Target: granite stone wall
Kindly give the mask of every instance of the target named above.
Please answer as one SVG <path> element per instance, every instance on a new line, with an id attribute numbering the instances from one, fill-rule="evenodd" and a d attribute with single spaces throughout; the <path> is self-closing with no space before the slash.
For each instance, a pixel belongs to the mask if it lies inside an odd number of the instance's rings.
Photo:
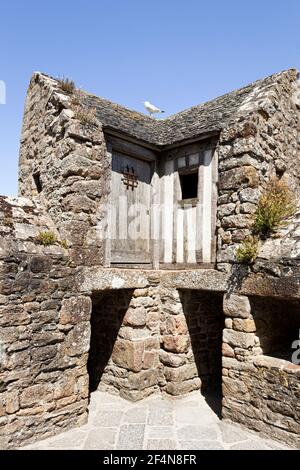
<path id="1" fill-rule="evenodd" d="M 103 263 L 103 240 L 97 227 L 104 217 L 105 203 L 109 188 L 111 163 L 107 155 L 101 123 L 96 120 L 91 124 L 82 123 L 74 112 L 74 96 L 62 91 L 59 82 L 37 72 L 31 79 L 26 99 L 21 140 L 19 168 L 19 195 L 37 199 L 50 216 L 59 231 L 61 238 L 66 239 L 70 248 L 70 255 L 76 264 L 98 265 Z"/>
<path id="2" fill-rule="evenodd" d="M 162 391 L 174 396 L 184 394 L 198 389 L 204 392 L 215 391 L 221 392 L 221 352 L 223 321 L 222 310 L 222 294 L 184 290 L 179 292 L 175 289 L 167 289 L 159 285 L 139 289 L 123 289 L 95 294 L 92 299 L 93 303 L 91 322 L 91 345 L 88 366 L 91 391 L 96 389 L 109 390 L 131 400 L 139 400 L 153 393 Z"/>
<path id="3" fill-rule="evenodd" d="M 221 354 L 222 360 L 223 416 L 299 447 L 299 366 L 281 358 L 298 327 L 299 271 L 297 261 L 300 251 L 298 216 L 277 237 L 263 242 L 258 262 L 288 259 L 283 268 L 274 267 L 265 275 L 257 263 L 254 275 L 245 270 L 243 279 L 235 279 L 232 273 L 237 245 L 249 234 L 253 216 L 261 189 L 272 174 L 285 179 L 299 197 L 299 90 L 296 71 L 288 71 L 260 83 L 241 95 L 236 106 L 233 95 L 231 108 L 234 112 L 219 129 L 221 133 L 217 151 L 219 160 L 218 237 L 218 270 L 171 272 L 126 270 L 102 270 L 105 248 L 98 231 L 99 223 L 104 220 L 110 177 L 110 162 L 105 147 L 101 121 L 85 126 L 74 113 L 71 95 L 63 91 L 57 81 L 38 73 L 31 80 L 26 102 L 21 146 L 19 183 L 21 198 L 0 198 L 0 447 L 9 448 L 40 439 L 86 422 L 89 391 L 101 387 L 135 401 L 159 391 L 175 396 L 198 390 L 205 392 L 220 386 Z M 42 231 L 50 231 L 56 238 L 48 247 L 41 244 L 37 238 Z M 289 296 L 289 305 L 270 298 L 280 295 L 284 299 Z M 252 290 L 248 297 L 238 291 L 245 288 Z M 187 121 L 183 112 L 178 122 Z"/>
<path id="4" fill-rule="evenodd" d="M 229 124 L 221 131 L 218 148 L 219 168 L 218 229 L 218 241 L 217 268 L 229 272 L 236 259 L 235 254 L 238 244 L 249 235 L 257 202 L 263 186 L 272 175 L 284 179 L 299 198 L 299 165 L 300 145 L 299 141 L 300 121 L 298 84 L 296 71 L 289 71 L 275 77 L 273 82 L 254 89 L 243 105 L 241 105 Z M 270 239 L 263 243 L 258 256 L 263 260 L 277 259 L 295 257 L 300 254 L 298 237 L 299 227 L 298 215 L 287 228 L 281 230 L 276 238 Z"/>
<path id="5" fill-rule="evenodd" d="M 188 290 L 165 289 L 161 291 L 162 308 L 161 325 L 161 346 L 160 359 L 164 366 L 163 371 L 166 382 L 162 389 L 172 395 L 180 395 L 198 389 L 205 394 L 213 391 L 220 395 L 221 383 L 221 354 L 223 324 L 222 301 L 222 293 Z"/>
<path id="6" fill-rule="evenodd" d="M 299 403 L 299 393 L 300 365 L 291 363 L 291 356 L 293 351 L 291 341 L 297 340 L 299 333 L 299 316 L 294 315 L 299 308 L 294 302 L 290 303 L 283 300 L 249 298 L 234 294 L 224 296 L 225 328 L 223 334 L 223 358 L 222 362 L 223 386 L 223 400 L 222 413 L 223 417 L 239 423 L 296 447 L 300 448 Z M 294 317 L 293 321 L 285 322 L 288 313 L 290 319 Z M 285 359 L 280 358 L 283 352 Z"/>
<path id="7" fill-rule="evenodd" d="M 114 393 L 118 393 L 125 398 L 135 401 L 141 399 L 158 390 L 159 374 L 159 309 L 156 288 L 150 287 L 140 289 L 123 289 L 100 293 L 93 296 L 93 305 L 91 323 L 91 346 L 88 367 L 91 384 L 91 391 L 97 389 L 108 390 Z"/>
<path id="8" fill-rule="evenodd" d="M 0 359 L 0 448 L 17 447 L 25 443 L 37 440 L 85 423 L 87 417 L 88 395 L 88 384 L 86 368 L 90 331 L 90 298 L 79 294 L 76 285 L 77 268 L 71 261 L 67 250 L 60 245 L 59 241 L 48 247 L 38 244 L 36 238 L 40 232 L 52 230 L 51 221 L 41 208 L 24 198 L 15 199 L 0 197 L 0 206 Z"/>

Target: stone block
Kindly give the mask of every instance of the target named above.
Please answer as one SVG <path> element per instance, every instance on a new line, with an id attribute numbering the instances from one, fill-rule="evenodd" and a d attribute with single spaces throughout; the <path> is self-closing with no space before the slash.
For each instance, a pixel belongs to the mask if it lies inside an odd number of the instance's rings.
<path id="1" fill-rule="evenodd" d="M 182 395 L 192 392 L 192 391 L 201 389 L 201 381 L 199 377 L 197 377 L 190 380 L 188 380 L 184 382 L 168 382 L 164 390 L 171 395 L 175 396 Z"/>
<path id="2" fill-rule="evenodd" d="M 222 172 L 221 171 L 219 182 L 219 188 L 222 190 L 227 190 L 231 189 L 236 190 L 246 186 L 252 188 L 256 188 L 259 183 L 259 178 L 257 170 L 251 166 L 244 166 L 242 167 L 236 168 Z"/>
<path id="3" fill-rule="evenodd" d="M 68 333 L 63 346 L 65 350 L 65 354 L 69 356 L 76 356 L 80 355 L 89 351 L 90 345 L 90 322 L 81 322 L 74 326 L 72 330 Z"/>
<path id="4" fill-rule="evenodd" d="M 148 295 L 148 288 L 138 288 L 140 289 L 135 289 L 133 293 L 133 297 L 147 297 Z"/>
<path id="5" fill-rule="evenodd" d="M 21 408 L 31 407 L 35 405 L 38 405 L 45 401 L 51 401 L 53 398 L 53 386 L 50 384 L 38 384 L 29 387 L 22 391 L 20 397 L 20 404 Z"/>
<path id="6" fill-rule="evenodd" d="M 224 296 L 223 305 L 223 309 L 225 316 L 229 317 L 246 318 L 251 318 L 251 306 L 248 297 L 234 294 L 228 295 L 228 294 Z"/>
<path id="7" fill-rule="evenodd" d="M 146 324 L 146 320 L 147 310 L 143 307 L 139 307 L 134 309 L 133 308 L 129 308 L 125 315 L 123 319 L 123 324 L 137 327 L 138 326 L 143 326 Z"/>
<path id="8" fill-rule="evenodd" d="M 146 351 L 144 352 L 143 361 L 143 369 L 152 369 L 150 368 L 158 367 L 159 363 L 159 358 L 158 351 Z"/>
<path id="9" fill-rule="evenodd" d="M 244 188 L 239 191 L 239 197 L 241 202 L 244 203 L 250 203 L 255 204 L 258 202 L 259 196 L 259 190 L 254 188 Z"/>
<path id="10" fill-rule="evenodd" d="M 16 341 L 17 341 L 18 337 L 19 336 L 17 327 L 6 327 L 0 329 L 0 343 L 12 343 Z"/>
<path id="11" fill-rule="evenodd" d="M 78 323 L 82 321 L 88 321 L 90 317 L 91 309 L 92 305 L 91 304 L 91 300 L 89 297 L 79 296 L 71 297 L 63 300 L 60 312 L 60 323 L 63 324 L 68 324 L 68 323 L 76 325 Z"/>
<path id="12" fill-rule="evenodd" d="M 150 369 L 148 370 L 142 371 L 137 373 L 131 372 L 129 373 L 128 380 L 128 386 L 130 389 L 137 390 L 143 390 L 146 388 L 156 385 L 157 383 L 159 371 L 158 369 Z"/>
<path id="13" fill-rule="evenodd" d="M 249 318 L 245 319 L 235 318 L 233 320 L 233 328 L 234 330 L 248 333 L 254 333 L 256 330 L 256 326 L 254 320 Z"/>
<path id="14" fill-rule="evenodd" d="M 149 337 L 144 340 L 145 350 L 146 351 L 159 350 L 160 348 L 160 344 L 159 337 L 155 336 L 151 337 Z"/>
<path id="15" fill-rule="evenodd" d="M 70 396 L 74 394 L 74 390 L 76 381 L 75 378 L 70 375 L 66 374 L 65 374 L 55 383 L 54 394 L 54 398 L 57 399 L 65 398 Z"/>
<path id="16" fill-rule="evenodd" d="M 246 333 L 229 329 L 224 329 L 223 334 L 223 341 L 233 347 L 239 347 L 237 348 L 247 349 L 254 346 L 255 344 L 255 337 L 254 333 Z"/>
<path id="17" fill-rule="evenodd" d="M 29 349 L 18 351 L 17 351 L 13 353 L 8 356 L 9 357 L 8 368 L 12 370 L 21 369 L 25 369 L 29 367 L 30 367 L 31 355 L 31 353 Z"/>
<path id="18" fill-rule="evenodd" d="M 188 351 L 190 344 L 190 340 L 188 336 L 180 335 L 173 336 L 171 335 L 166 335 L 162 337 L 162 340 L 163 348 L 168 351 L 176 353 L 183 353 Z"/>
<path id="19" fill-rule="evenodd" d="M 233 214 L 235 210 L 236 205 L 234 204 L 236 203 L 227 203 L 229 204 L 224 204 L 220 206 L 219 205 L 218 211 L 218 215 L 221 219 L 222 218 L 225 216 L 227 216 Z"/>
<path id="20" fill-rule="evenodd" d="M 16 306 L 12 305 L 9 307 L 5 307 L 1 308 L 0 313 L 0 327 L 11 326 L 25 325 L 30 323 L 30 316 L 26 310 L 21 307 L 23 306 Z"/>
<path id="21" fill-rule="evenodd" d="M 129 340 L 133 341 L 145 339 L 145 341 L 149 338 L 149 334 L 150 334 L 149 330 L 146 328 L 140 328 L 128 326 L 121 326 L 118 335 L 120 339 Z"/>
<path id="22" fill-rule="evenodd" d="M 47 361 L 53 358 L 54 358 L 57 353 L 58 349 L 57 345 L 51 345 L 47 346 L 34 348 L 32 349 L 31 354 L 33 364 L 42 364 Z"/>
<path id="23" fill-rule="evenodd" d="M 247 203 L 242 203 L 240 206 L 240 213 L 245 214 L 253 214 L 256 210 L 256 205 L 251 203 L 245 202 Z"/>
<path id="24" fill-rule="evenodd" d="M 163 350 L 160 350 L 159 355 L 160 361 L 165 365 L 171 367 L 179 367 L 185 364 L 186 362 L 186 358 L 177 354 L 170 353 Z"/>
<path id="25" fill-rule="evenodd" d="M 96 208 L 95 202 L 88 197 L 84 195 L 80 194 L 71 194 L 64 198 L 63 207 L 65 211 L 70 211 L 74 213 L 79 213 L 83 212 L 88 213 L 94 212 Z"/>
<path id="26" fill-rule="evenodd" d="M 185 316 L 182 314 L 178 314 L 180 315 L 173 316 L 169 316 L 166 321 L 165 334 L 174 335 L 184 335 L 188 332 L 186 320 Z"/>
<path id="27" fill-rule="evenodd" d="M 230 357 L 234 358 L 235 356 L 234 349 L 227 343 L 223 343 L 222 346 L 222 356 L 229 357 Z"/>
<path id="28" fill-rule="evenodd" d="M 244 382 L 235 378 L 233 380 L 232 378 L 223 376 L 222 383 L 222 390 L 223 396 L 227 396 L 236 398 L 237 399 L 241 399 L 245 401 L 249 401 L 250 399 L 250 394 Z"/>
<path id="29" fill-rule="evenodd" d="M 233 215 L 227 216 L 222 218 L 222 227 L 225 229 L 231 228 L 235 228 L 246 229 L 251 227 L 253 223 L 253 216 L 250 214 L 235 214 L 237 215 Z"/>
<path id="30" fill-rule="evenodd" d="M 17 390 L 12 390 L 14 391 L 7 392 L 5 395 L 5 407 L 6 411 L 8 414 L 12 414 L 16 413 L 19 409 L 20 408 L 19 403 L 19 391 Z"/>
<path id="31" fill-rule="evenodd" d="M 61 332 L 55 330 L 53 331 L 44 330 L 33 334 L 32 339 L 32 345 L 33 347 L 44 346 L 61 342 L 65 339 L 65 335 Z"/>
<path id="32" fill-rule="evenodd" d="M 52 261 L 50 257 L 46 256 L 33 256 L 31 259 L 30 264 L 30 268 L 31 272 L 36 273 L 44 273 L 49 272 L 52 266 Z"/>
<path id="33" fill-rule="evenodd" d="M 142 369 L 143 361 L 144 348 L 145 348 L 143 340 L 139 341 L 133 341 L 118 339 L 115 343 L 112 354 L 112 359 L 115 364 L 120 367 L 130 370 L 134 372 L 138 372 Z"/>
<path id="34" fill-rule="evenodd" d="M 164 370 L 164 374 L 168 382 L 182 382 L 193 378 L 198 376 L 198 373 L 197 368 L 195 364 L 191 363 L 192 364 L 187 364 L 177 368 L 173 368 L 165 367 Z"/>
<path id="35" fill-rule="evenodd" d="M 131 401 L 135 402 L 144 399 L 149 396 L 158 391 L 158 387 L 157 386 L 153 386 L 153 387 L 146 388 L 142 390 L 138 390 L 120 389 L 120 396 L 125 399 Z"/>

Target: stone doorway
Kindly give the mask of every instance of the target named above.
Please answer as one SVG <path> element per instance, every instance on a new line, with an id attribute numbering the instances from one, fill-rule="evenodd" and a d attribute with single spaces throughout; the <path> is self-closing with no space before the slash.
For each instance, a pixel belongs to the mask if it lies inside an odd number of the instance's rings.
<path id="1" fill-rule="evenodd" d="M 218 416 L 221 416 L 222 400 L 222 337 L 224 325 L 223 304 L 223 294 L 215 292 L 192 290 L 180 290 L 179 293 L 183 310 L 186 320 L 191 346 L 192 359 L 195 363 L 200 381 L 201 393 L 204 397 L 211 408 L 215 411 Z"/>
<path id="2" fill-rule="evenodd" d="M 132 296 L 133 290 L 122 289 L 120 290 L 113 290 L 94 293 L 92 297 L 91 329 L 90 352 L 87 366 L 89 377 L 89 389 L 90 393 L 98 389 L 103 385 L 108 384 L 113 385 L 115 380 L 111 370 L 111 359 L 114 346 L 119 334 L 120 329 L 125 315 L 128 310 Z M 122 375 L 121 370 L 119 375 Z"/>

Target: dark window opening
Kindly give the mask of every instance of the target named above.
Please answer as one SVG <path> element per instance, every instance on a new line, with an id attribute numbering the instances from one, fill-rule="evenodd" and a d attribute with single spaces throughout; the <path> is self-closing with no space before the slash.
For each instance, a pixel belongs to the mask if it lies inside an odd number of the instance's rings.
<path id="1" fill-rule="evenodd" d="M 196 172 L 185 174 L 181 174 L 180 177 L 180 181 L 182 196 L 182 200 L 196 198 L 198 197 L 198 171 Z"/>
<path id="2" fill-rule="evenodd" d="M 38 172 L 33 174 L 33 179 L 38 193 L 40 193 L 42 190 L 42 184 L 40 178 L 40 173 Z"/>

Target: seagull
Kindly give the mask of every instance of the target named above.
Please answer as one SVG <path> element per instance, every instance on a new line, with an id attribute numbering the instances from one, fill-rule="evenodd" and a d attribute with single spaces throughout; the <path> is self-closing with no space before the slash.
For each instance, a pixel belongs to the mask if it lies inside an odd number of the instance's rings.
<path id="1" fill-rule="evenodd" d="M 152 116 L 153 114 L 158 113 L 163 113 L 166 111 L 161 110 L 152 104 L 148 101 L 144 101 L 144 103 L 143 103 L 145 107 L 149 113 L 152 118 Z"/>

